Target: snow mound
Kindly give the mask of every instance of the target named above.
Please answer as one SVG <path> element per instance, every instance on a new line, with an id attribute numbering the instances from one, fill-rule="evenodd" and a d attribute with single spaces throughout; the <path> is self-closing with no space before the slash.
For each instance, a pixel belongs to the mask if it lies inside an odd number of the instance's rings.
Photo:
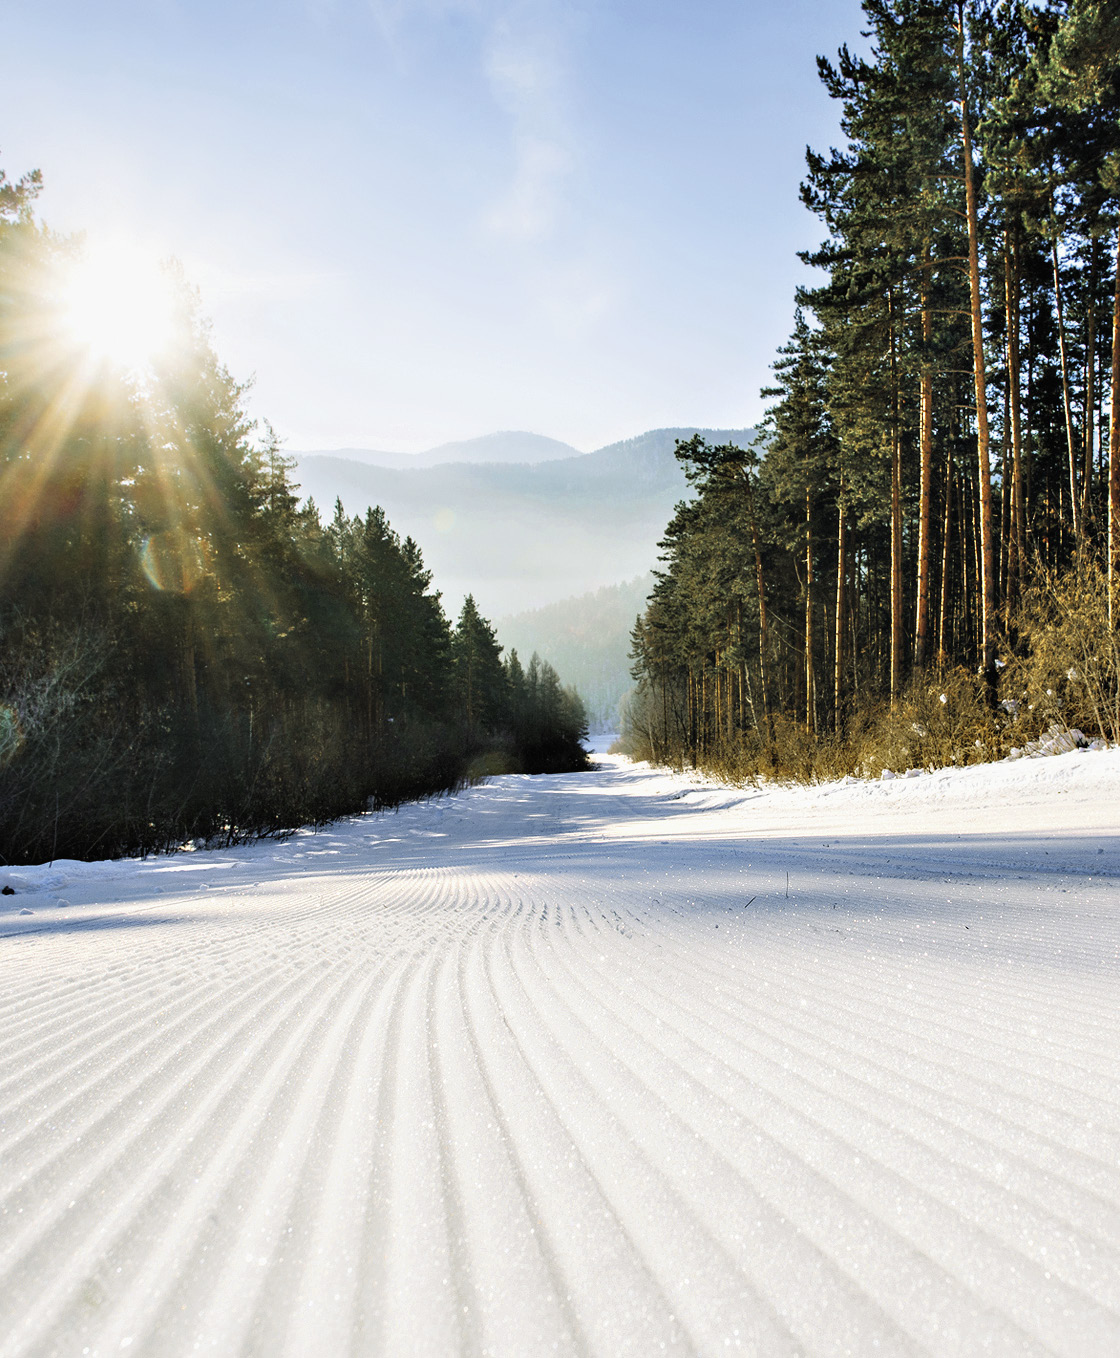
<path id="1" fill-rule="evenodd" d="M 1098 738 L 1091 740 L 1078 728 L 1066 728 L 1056 723 L 1051 725 L 1045 735 L 1035 740 L 1029 741 L 1021 748 L 1012 747 L 1008 758 L 1015 759 L 1026 757 L 1033 758 L 1068 753 L 1077 749 L 1100 750 L 1106 748 L 1105 742 Z"/>

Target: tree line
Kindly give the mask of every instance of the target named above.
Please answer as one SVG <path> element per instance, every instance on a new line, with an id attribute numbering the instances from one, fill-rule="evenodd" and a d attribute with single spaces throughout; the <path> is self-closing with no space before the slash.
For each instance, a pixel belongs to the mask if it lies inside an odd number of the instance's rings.
<path id="1" fill-rule="evenodd" d="M 631 640 L 639 690 L 630 719 L 646 750 L 664 758 L 715 759 L 737 749 L 777 749 L 779 733 L 797 734 L 800 750 L 827 739 L 854 747 L 875 713 L 898 712 L 932 689 L 944 709 L 948 673 L 971 705 L 978 747 L 998 750 L 1007 724 L 1101 705 L 1115 709 L 1115 624 L 1120 624 L 1120 421 L 1120 164 L 1120 10 L 1097 0 L 1036 4 L 965 0 L 864 0 L 866 55 L 843 46 L 835 59 L 817 58 L 821 80 L 839 108 L 840 148 L 809 152 L 801 197 L 825 228 L 821 246 L 800 256 L 812 272 L 797 292 L 793 333 L 776 358 L 768 414 L 752 447 L 713 447 L 696 438 L 677 446 L 696 496 L 678 507 L 662 542 L 663 568 Z M 1077 628 L 1098 628 L 1093 676 L 1069 665 L 1058 690 L 1031 690 L 1030 655 L 1054 652 L 1043 641 L 1075 613 Z"/>
<path id="2" fill-rule="evenodd" d="M 486 772 L 581 768 L 586 722 L 580 697 L 534 656 L 527 667 L 503 649 L 471 597 L 451 624 L 414 540 L 396 534 L 379 508 L 350 518 L 339 503 L 325 522 L 313 502 L 300 503 L 288 460 L 268 428 L 260 438 L 244 413 L 244 391 L 216 357 L 193 292 L 175 278 L 175 345 L 140 373 L 97 363 L 61 338 L 56 277 L 80 243 L 54 236 L 32 214 L 41 180 L 36 172 L 14 182 L 0 174 L 0 767 L 0 861 L 21 862 L 169 849 L 188 841 L 229 842 L 448 789 Z"/>

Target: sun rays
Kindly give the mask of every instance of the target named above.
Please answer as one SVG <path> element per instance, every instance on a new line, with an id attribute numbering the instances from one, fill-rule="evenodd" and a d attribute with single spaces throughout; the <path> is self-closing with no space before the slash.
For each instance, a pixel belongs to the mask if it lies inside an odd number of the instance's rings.
<path id="1" fill-rule="evenodd" d="M 211 460 L 198 448 L 225 441 L 227 413 L 213 410 L 216 426 L 208 429 L 206 403 L 183 397 L 209 387 L 208 366 L 213 360 L 195 314 L 196 300 L 174 265 L 162 264 L 133 242 L 58 242 L 45 235 L 28 238 L 20 257 L 10 254 L 5 279 L 16 304 L 7 311 L 0 340 L 0 386 L 10 405 L 0 444 L 0 496 L 8 510 L 0 535 L 0 578 L 16 563 L 27 539 L 64 523 L 81 536 L 87 529 L 84 507 L 92 484 L 116 487 L 109 493 L 130 528 L 140 576 L 154 592 L 190 594 L 208 574 L 212 562 L 206 535 L 223 525 L 226 507 L 215 483 Z"/>

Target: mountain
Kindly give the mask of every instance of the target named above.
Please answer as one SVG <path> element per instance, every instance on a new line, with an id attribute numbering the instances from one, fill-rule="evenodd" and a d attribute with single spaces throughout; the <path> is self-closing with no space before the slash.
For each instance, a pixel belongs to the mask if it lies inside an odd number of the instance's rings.
<path id="1" fill-rule="evenodd" d="M 630 633 L 638 614 L 643 611 L 655 578 L 648 572 L 629 581 L 497 620 L 494 626 L 499 640 L 507 650 L 515 648 L 525 664 L 534 652 L 552 664 L 565 683 L 575 685 L 585 701 L 592 731 L 617 731 L 620 700 L 632 684 L 629 659 Z"/>
<path id="2" fill-rule="evenodd" d="M 416 456 L 422 466 L 432 466 L 460 462 L 481 463 L 537 463 L 579 456 L 581 451 L 568 444 L 542 435 L 519 431 L 506 431 L 441 445 Z"/>
<path id="3" fill-rule="evenodd" d="M 673 452 L 677 440 L 701 431 L 712 442 L 749 442 L 753 430 L 698 430 L 690 428 L 656 430 L 592 452 L 533 462 L 502 462 L 493 455 L 514 445 L 502 440 L 538 437 L 532 435 L 495 435 L 433 449 L 429 455 L 486 455 L 488 461 L 461 461 L 425 466 L 379 466 L 341 454 L 296 454 L 295 480 L 328 518 L 338 497 L 349 514 L 363 514 L 369 505 L 381 505 L 395 530 L 416 540 L 453 613 L 466 593 L 472 593 L 487 618 L 518 613 L 646 574 L 657 561 L 657 545 L 677 501 L 688 493 L 687 482 Z"/>
<path id="4" fill-rule="evenodd" d="M 536 463 L 581 455 L 579 450 L 568 444 L 544 436 L 522 431 L 505 431 L 441 445 L 417 454 L 404 454 L 378 450 L 345 448 L 314 453 L 293 453 L 298 458 L 317 456 L 336 458 L 386 468 L 406 470 L 456 463 Z"/>

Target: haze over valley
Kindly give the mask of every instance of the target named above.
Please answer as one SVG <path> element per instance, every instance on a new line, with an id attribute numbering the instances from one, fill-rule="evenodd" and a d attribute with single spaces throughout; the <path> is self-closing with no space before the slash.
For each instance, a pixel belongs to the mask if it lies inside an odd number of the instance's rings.
<path id="1" fill-rule="evenodd" d="M 710 442 L 749 445 L 754 429 L 698 429 L 692 426 L 654 430 L 588 453 L 536 434 L 513 430 L 444 445 L 415 455 L 360 449 L 295 453 L 294 478 L 327 518 L 338 498 L 350 516 L 380 504 L 396 531 L 417 541 L 450 610 L 457 610 L 464 595 L 472 593 L 484 615 L 495 621 L 499 641 L 527 661 L 535 651 L 551 663 L 583 696 L 594 729 L 615 728 L 619 701 L 629 686 L 629 632 L 648 595 L 660 539 L 675 504 L 688 494 L 688 484 L 674 452 L 677 441 L 700 431 Z"/>
<path id="2" fill-rule="evenodd" d="M 533 609 L 644 575 L 657 563 L 658 542 L 675 505 L 689 490 L 674 450 L 677 441 L 700 431 L 710 442 L 747 444 L 755 433 L 750 429 L 704 429 L 688 427 L 656 429 L 586 454 L 533 433 L 502 433 L 444 446 L 413 456 L 354 449 L 315 453 L 293 452 L 301 495 L 312 497 L 327 518 L 337 497 L 350 515 L 363 514 L 368 506 L 381 505 L 396 532 L 416 540 L 451 611 L 471 592 L 484 615 L 492 618 Z"/>

